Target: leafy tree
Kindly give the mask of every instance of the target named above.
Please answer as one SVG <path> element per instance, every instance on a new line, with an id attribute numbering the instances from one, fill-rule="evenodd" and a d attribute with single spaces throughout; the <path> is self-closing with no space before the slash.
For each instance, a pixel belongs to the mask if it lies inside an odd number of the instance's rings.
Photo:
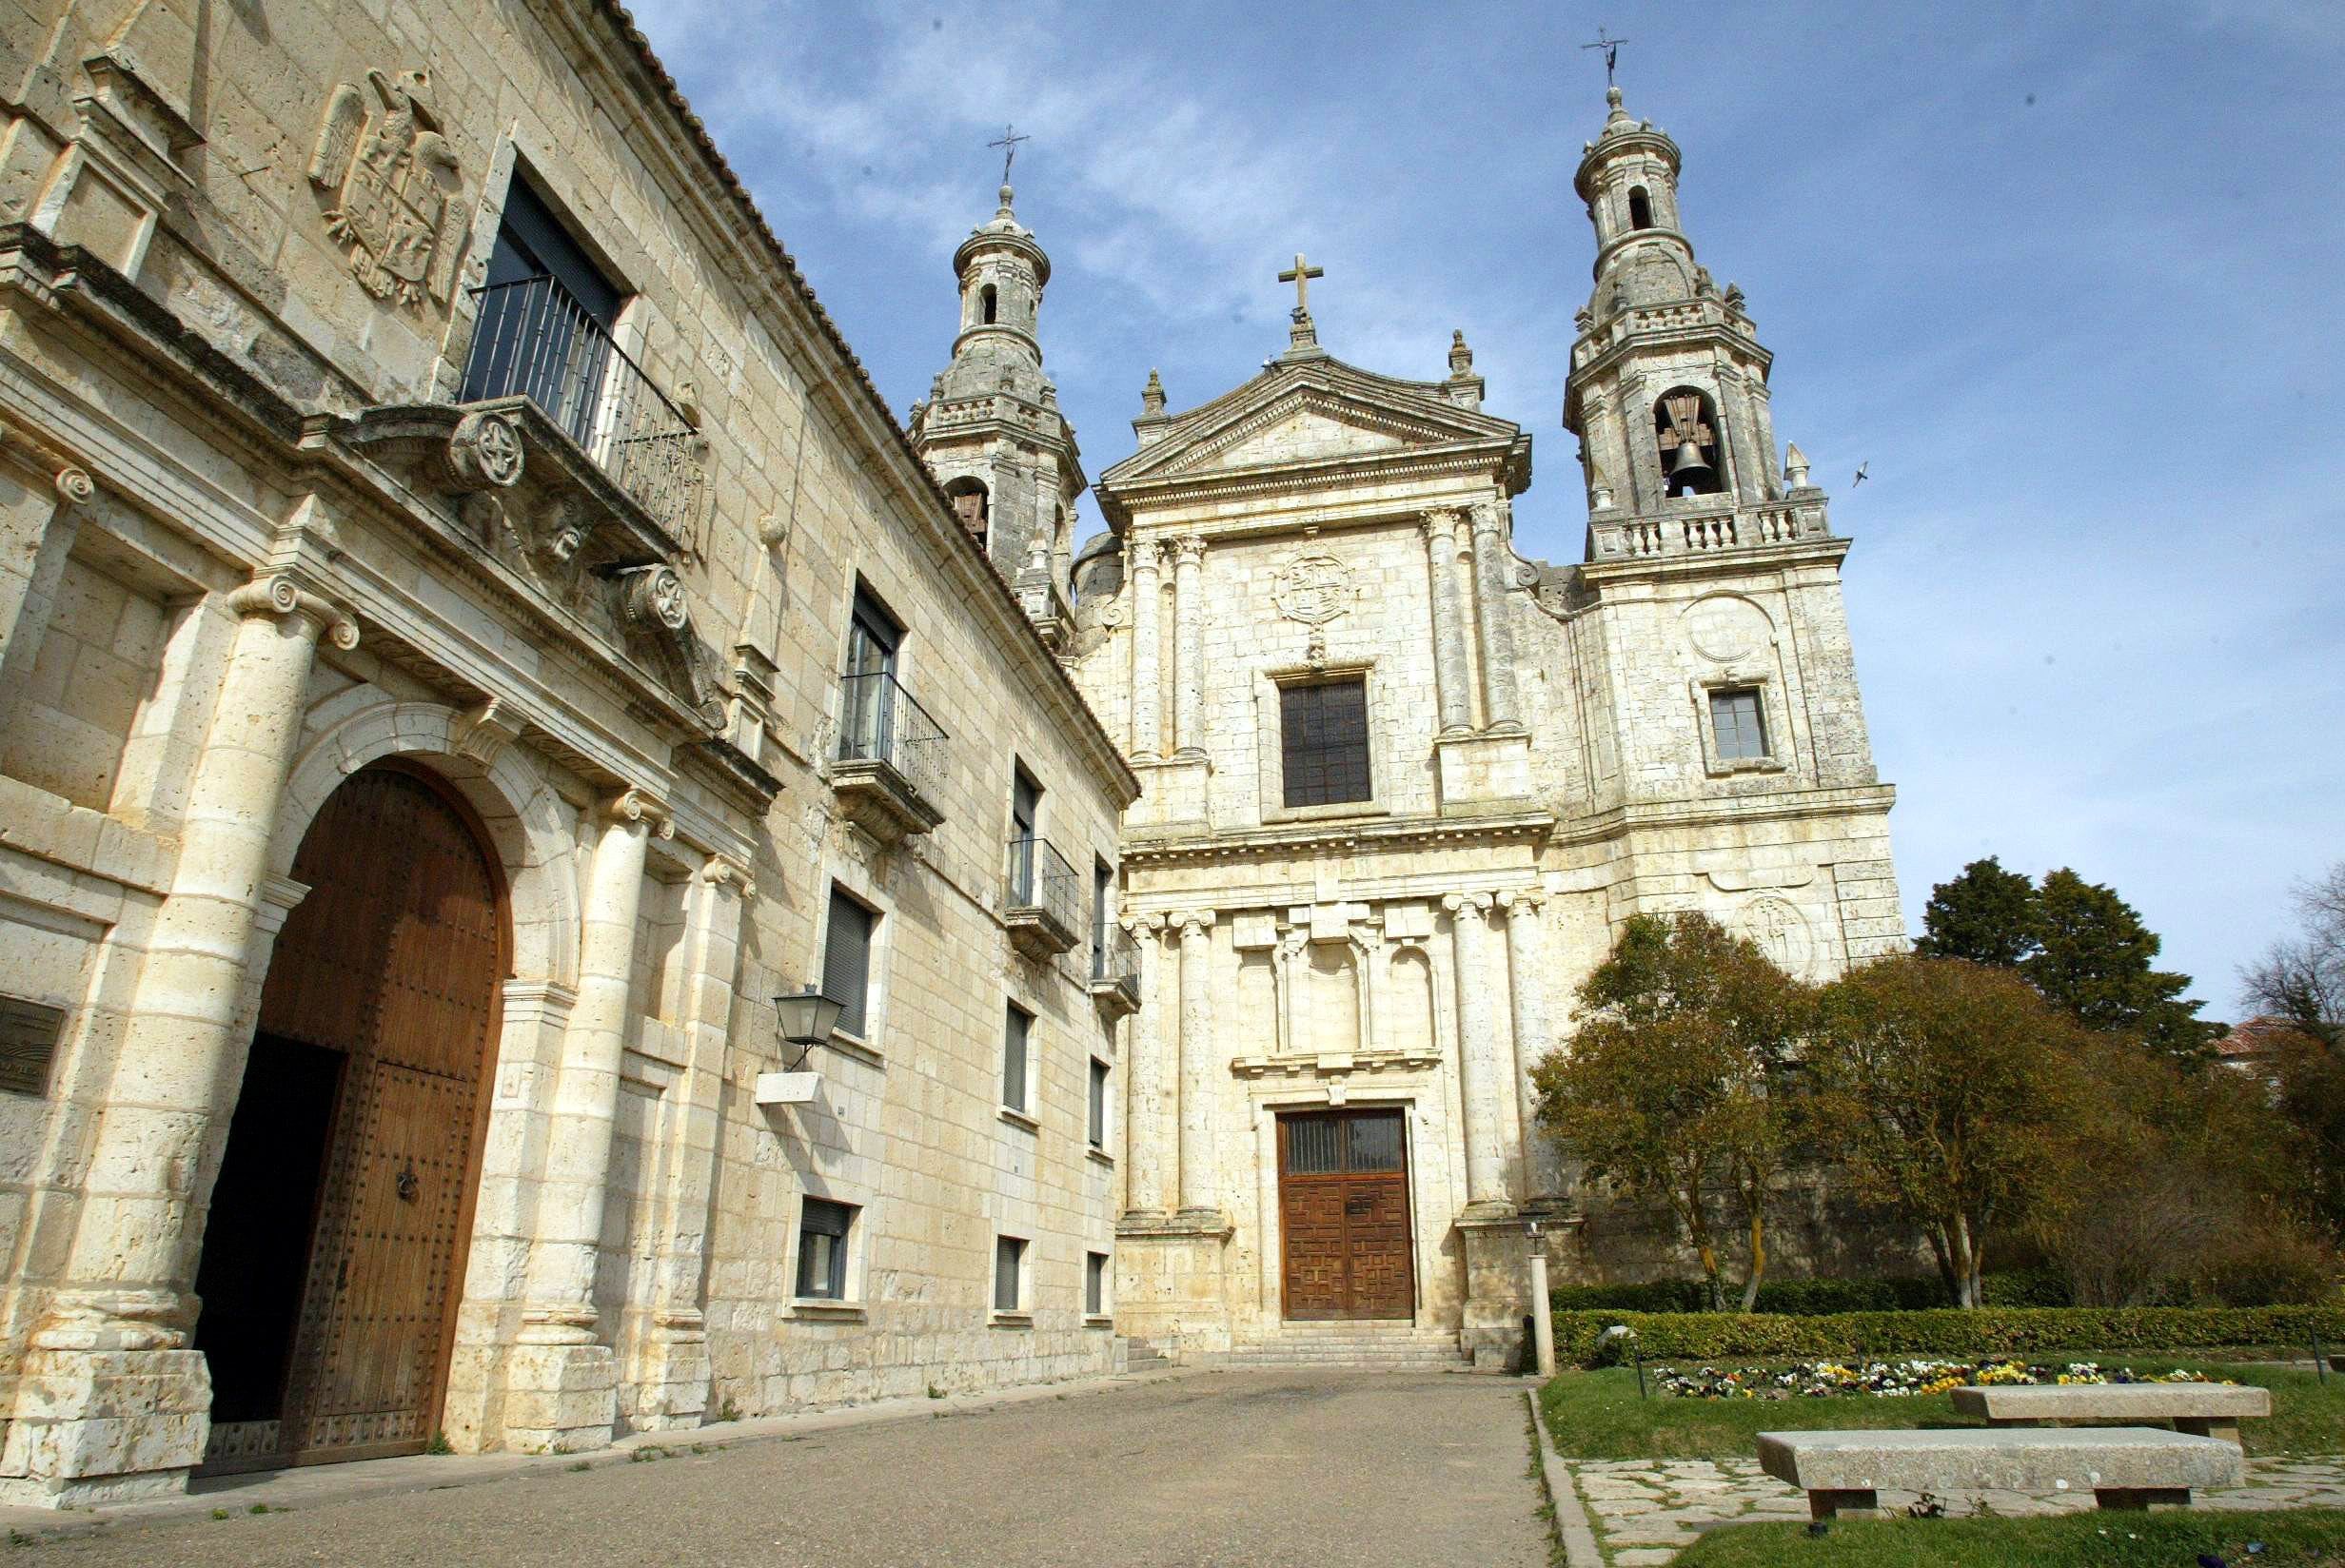
<path id="1" fill-rule="evenodd" d="M 2321 878 L 2297 887 L 2295 897 L 2302 933 L 2275 942 L 2263 957 L 2240 975 L 2248 997 L 2258 1007 L 2295 1026 L 2276 1045 L 2270 1067 L 2279 1110 L 2305 1137 L 2312 1207 L 2331 1236 L 2345 1241 L 2345 862 L 2338 862 Z"/>
<path id="2" fill-rule="evenodd" d="M 1966 960 L 1975 964 L 2013 968 L 2038 951 L 2040 916 L 2036 887 L 2028 875 L 2004 870 L 1996 856 L 1971 862 L 1958 876 L 1936 886 L 1924 912 L 1924 933 L 1916 945 L 1916 951 L 1925 957 Z"/>
<path id="3" fill-rule="evenodd" d="M 1640 1201 L 1664 1203 L 1684 1226 L 1701 1263 L 1714 1306 L 1725 1303 L 1723 1269 L 1709 1207 L 1721 1188 L 1729 1195 L 1747 1240 L 1749 1264 L 1742 1292 L 1742 1310 L 1749 1311 L 1766 1269 L 1766 1213 L 1793 1141 L 1792 1107 L 1784 1093 L 1793 1045 L 1804 1029 L 1811 994 L 1774 965 L 1757 946 L 1698 913 L 1631 917 L 1612 953 L 1578 990 L 1581 1023 L 1567 1051 L 1552 1054 L 1534 1070 L 1544 1126 L 1577 1153 L 1588 1173 Z"/>
<path id="4" fill-rule="evenodd" d="M 2088 883 L 2071 870 L 2060 869 L 2046 874 L 2037 895 L 2039 950 L 2021 961 L 2020 970 L 2044 996 L 2092 1029 L 2129 1035 L 2162 1052 L 2178 1057 L 2198 1056 L 2222 1029 L 2195 1016 L 2203 1003 L 2180 995 L 2192 984 L 2189 975 L 2153 969 L 2162 942 L 2109 886 Z"/>
<path id="5" fill-rule="evenodd" d="M 1807 1059 L 1817 1086 L 1814 1122 L 1823 1146 L 1843 1161 L 1861 1195 L 1896 1205 L 1926 1237 L 1959 1305 L 1979 1305 L 1981 1275 L 1991 1244 L 2018 1224 L 2046 1167 L 2046 1128 L 2059 1100 L 2058 1082 L 2072 1071 L 2079 1028 L 2009 970 L 1953 958 L 1890 958 L 1859 968 L 1824 989 Z M 1970 869 L 2007 876 L 1989 861 Z"/>

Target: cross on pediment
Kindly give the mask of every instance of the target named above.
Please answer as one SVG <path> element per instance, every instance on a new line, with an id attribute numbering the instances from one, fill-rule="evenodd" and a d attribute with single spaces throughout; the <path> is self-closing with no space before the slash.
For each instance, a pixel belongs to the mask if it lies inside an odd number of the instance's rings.
<path id="1" fill-rule="evenodd" d="M 1297 288 L 1297 314 L 1308 314 L 1308 284 L 1310 280 L 1324 277 L 1324 268 L 1308 265 L 1304 253 L 1296 252 L 1292 268 L 1280 271 L 1278 281 L 1294 283 Z"/>

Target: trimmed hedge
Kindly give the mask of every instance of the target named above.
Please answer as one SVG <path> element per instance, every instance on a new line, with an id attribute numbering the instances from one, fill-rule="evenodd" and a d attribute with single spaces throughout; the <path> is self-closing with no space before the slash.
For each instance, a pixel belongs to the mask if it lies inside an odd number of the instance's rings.
<path id="1" fill-rule="evenodd" d="M 1558 1358 L 1568 1364 L 1593 1366 L 1620 1360 L 1613 1345 L 1598 1346 L 1605 1329 L 1622 1323 L 1636 1330 L 1644 1358 L 1712 1361 L 1848 1356 L 1917 1355 L 1965 1359 L 1988 1356 L 2033 1358 L 2040 1354 L 2258 1347 L 2299 1348 L 2309 1345 L 2315 1327 L 2327 1346 L 2345 1346 L 2345 1307 L 1980 1308 L 1842 1313 L 1808 1316 L 1724 1313 L 1630 1313 L 1592 1310 L 1556 1312 L 1553 1319 Z"/>
<path id="2" fill-rule="evenodd" d="M 1789 1280 L 1763 1283 L 1755 1306 L 1758 1313 L 1806 1316 L 1855 1312 L 1928 1310 L 1955 1305 L 1941 1283 L 1934 1278 L 1878 1278 L 1851 1280 Z M 1672 1280 L 1628 1284 L 1560 1286 L 1549 1293 L 1555 1310 L 1662 1313 L 1701 1313 L 1708 1310 L 1706 1290 L 1700 1282 Z M 2067 1284 L 2059 1274 L 2045 1270 L 2016 1270 L 1987 1274 L 1982 1281 L 1983 1303 L 1988 1307 L 2065 1306 L 2071 1303 Z"/>

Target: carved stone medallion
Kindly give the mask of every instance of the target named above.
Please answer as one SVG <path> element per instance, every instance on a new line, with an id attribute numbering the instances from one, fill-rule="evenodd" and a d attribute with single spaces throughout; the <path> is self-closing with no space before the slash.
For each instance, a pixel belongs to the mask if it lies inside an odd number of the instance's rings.
<path id="1" fill-rule="evenodd" d="M 1684 613 L 1683 623 L 1687 639 L 1700 656 L 1716 663 L 1728 663 L 1746 657 L 1771 643 L 1774 627 L 1765 613 L 1749 599 L 1731 594 L 1715 594 L 1697 600 Z"/>
<path id="2" fill-rule="evenodd" d="M 623 606 L 630 620 L 639 623 L 656 622 L 672 633 L 683 629 L 690 616 L 680 576 L 670 566 L 657 565 L 628 574 Z"/>
<path id="3" fill-rule="evenodd" d="M 510 487 L 518 483 L 523 471 L 524 452 L 521 433 L 509 418 L 498 412 L 473 412 L 462 417 L 448 440 L 446 462 L 454 486 L 459 491 Z"/>
<path id="4" fill-rule="evenodd" d="M 1354 596 L 1349 570 L 1331 556 L 1315 555 L 1297 558 L 1280 570 L 1272 589 L 1273 602 L 1284 617 L 1307 625 L 1320 626 L 1347 613 Z"/>
<path id="5" fill-rule="evenodd" d="M 452 290 L 463 223 L 462 172 L 451 144 L 439 133 L 439 118 L 430 104 L 428 75 L 417 69 L 393 76 L 374 69 L 367 74 L 377 104 L 350 83 L 337 85 L 321 120 L 306 175 L 333 202 L 325 214 L 327 233 L 345 247 L 351 273 L 370 294 L 418 307 L 427 299 L 445 305 Z"/>
<path id="6" fill-rule="evenodd" d="M 1815 935 L 1805 914 L 1788 899 L 1772 893 L 1757 896 L 1745 906 L 1738 921 L 1741 931 L 1761 947 L 1777 966 L 1795 978 L 1808 979 L 1816 947 Z"/>

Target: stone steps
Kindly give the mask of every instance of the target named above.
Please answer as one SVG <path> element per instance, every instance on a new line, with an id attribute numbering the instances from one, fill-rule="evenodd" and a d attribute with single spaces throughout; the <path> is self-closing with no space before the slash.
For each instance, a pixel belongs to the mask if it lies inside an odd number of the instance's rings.
<path id="1" fill-rule="evenodd" d="M 1204 1358 L 1204 1364 L 1227 1367 L 1271 1366 L 1350 1366 L 1392 1370 L 1452 1370 L 1467 1366 L 1453 1331 L 1401 1323 L 1383 1324 L 1356 1322 L 1288 1323 L 1272 1337 Z"/>

